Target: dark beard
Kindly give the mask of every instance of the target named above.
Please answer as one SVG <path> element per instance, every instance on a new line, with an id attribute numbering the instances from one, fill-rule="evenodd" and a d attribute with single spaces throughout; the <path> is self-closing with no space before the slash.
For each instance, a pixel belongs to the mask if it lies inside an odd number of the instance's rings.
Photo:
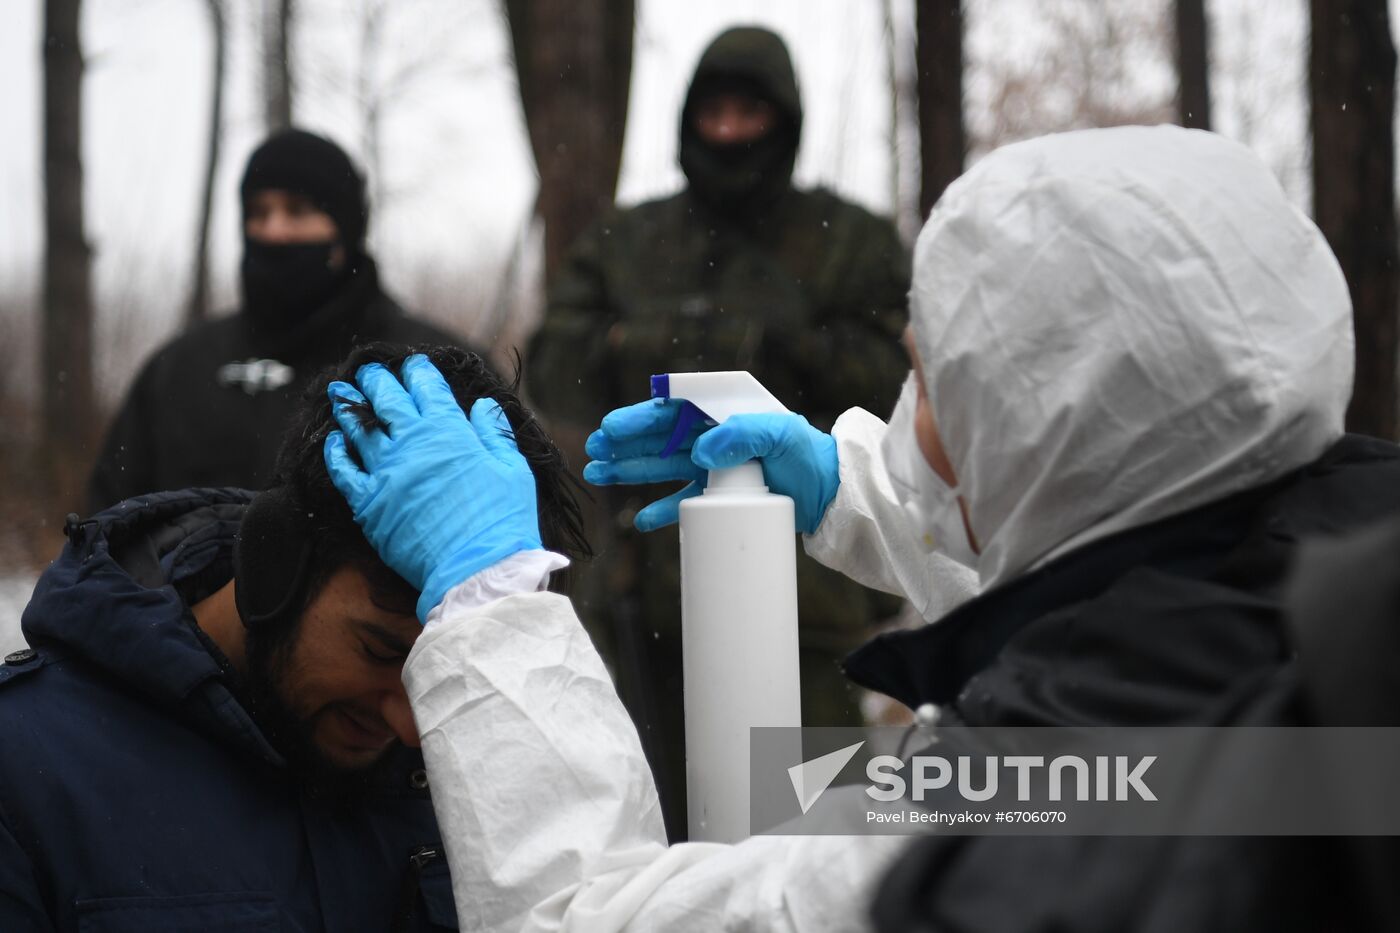
<path id="1" fill-rule="evenodd" d="M 311 724 L 296 713 L 286 701 L 283 687 L 299 629 L 299 620 L 289 625 L 273 625 L 249 629 L 246 638 L 247 668 L 243 678 L 243 699 L 250 714 L 268 741 L 285 759 L 290 773 L 307 796 L 337 810 L 351 810 L 363 803 L 371 794 L 390 755 L 383 756 L 374 764 L 358 769 L 349 769 L 335 763 L 322 754 L 313 740 Z"/>

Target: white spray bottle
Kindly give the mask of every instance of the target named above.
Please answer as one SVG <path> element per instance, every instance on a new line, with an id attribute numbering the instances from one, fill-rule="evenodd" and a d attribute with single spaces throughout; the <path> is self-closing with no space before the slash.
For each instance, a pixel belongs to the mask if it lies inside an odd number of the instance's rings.
<path id="1" fill-rule="evenodd" d="M 710 471 L 704 494 L 683 500 L 679 509 L 682 585 L 682 637 L 689 835 L 696 841 L 736 842 L 750 835 L 750 728 L 756 726 L 801 726 L 794 509 L 792 498 L 768 492 L 760 463 L 749 461 L 732 468 Z M 786 408 L 748 372 L 662 374 L 652 378 L 652 397 L 684 399 L 686 403 L 664 457 L 672 453 L 699 418 L 721 423 L 736 414 L 787 412 Z"/>

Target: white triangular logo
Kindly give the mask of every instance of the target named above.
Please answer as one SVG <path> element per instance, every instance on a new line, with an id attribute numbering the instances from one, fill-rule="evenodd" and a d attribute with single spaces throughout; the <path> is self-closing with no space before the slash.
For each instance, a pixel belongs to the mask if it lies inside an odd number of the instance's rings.
<path id="1" fill-rule="evenodd" d="M 865 743 L 862 741 L 790 768 L 788 772 L 803 814 L 807 813 L 811 807 Z"/>

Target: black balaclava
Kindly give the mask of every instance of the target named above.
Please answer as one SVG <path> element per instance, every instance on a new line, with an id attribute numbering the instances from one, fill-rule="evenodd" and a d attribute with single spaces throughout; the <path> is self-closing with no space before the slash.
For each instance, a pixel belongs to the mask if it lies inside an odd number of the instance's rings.
<path id="1" fill-rule="evenodd" d="M 801 131 L 802 109 L 795 75 L 786 45 L 774 32 L 756 27 L 735 27 L 719 35 L 704 52 L 696 68 L 681 115 L 679 162 L 689 181 L 693 195 L 721 214 L 742 217 L 768 206 L 789 189 Z M 712 94 L 737 90 L 773 104 L 779 118 L 767 134 L 751 143 L 715 147 L 702 141 L 693 126 L 694 111 L 701 99 Z"/>
<path id="2" fill-rule="evenodd" d="M 368 211 L 364 181 L 345 152 L 329 140 L 301 130 L 289 129 L 269 137 L 250 157 L 240 187 L 244 216 L 254 194 L 269 189 L 285 190 L 307 198 L 335 222 L 339 239 L 324 243 L 268 244 L 244 237 L 244 253 L 241 271 L 245 310 L 262 331 L 275 333 L 292 329 L 328 301 L 342 288 L 362 255 Z M 338 266 L 331 263 L 336 247 L 344 248 L 345 258 Z"/>

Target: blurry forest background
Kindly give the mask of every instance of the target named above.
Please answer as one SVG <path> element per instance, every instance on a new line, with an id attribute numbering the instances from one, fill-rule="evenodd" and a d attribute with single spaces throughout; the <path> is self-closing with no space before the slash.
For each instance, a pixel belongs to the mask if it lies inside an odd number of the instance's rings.
<path id="1" fill-rule="evenodd" d="M 342 143 L 368 172 L 372 205 L 370 243 L 391 294 L 508 361 L 537 324 L 548 270 L 578 231 L 613 199 L 629 204 L 677 190 L 676 121 L 690 72 L 704 45 L 726 26 L 755 21 L 779 31 L 793 51 L 807 114 L 796 180 L 829 188 L 895 220 L 911 240 L 939 191 L 967 165 L 1002 143 L 1069 128 L 1169 121 L 1213 129 L 1256 149 L 1300 208 L 1313 214 L 1340 256 L 1358 309 L 1358 390 L 1350 417 L 1356 429 L 1395 438 L 1397 294 L 1394 171 L 1395 0 L 713 0 L 702 5 L 666 0 L 6 0 L 7 25 L 0 37 L 0 121 L 7 141 L 0 156 L 0 650 L 18 643 L 17 618 L 39 567 L 54 554 L 108 418 L 144 357 L 188 321 L 234 308 L 240 238 L 236 185 L 248 153 L 268 131 L 293 122 Z"/>

